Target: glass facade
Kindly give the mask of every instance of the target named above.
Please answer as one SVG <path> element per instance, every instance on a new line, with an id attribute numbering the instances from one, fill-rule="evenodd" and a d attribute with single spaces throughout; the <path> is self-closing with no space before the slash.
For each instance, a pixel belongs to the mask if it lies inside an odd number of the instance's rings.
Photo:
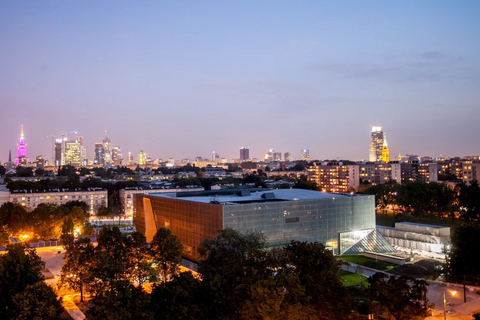
<path id="1" fill-rule="evenodd" d="M 312 242 L 317 241 L 333 249 L 335 254 L 340 254 L 340 233 L 364 230 L 372 231 L 375 227 L 374 196 L 347 196 L 327 199 L 319 199 L 288 201 L 278 201 L 231 205 L 224 205 L 224 226 L 241 231 L 254 230 L 261 230 L 265 236 L 269 246 L 281 246 L 287 244 L 292 240 Z"/>

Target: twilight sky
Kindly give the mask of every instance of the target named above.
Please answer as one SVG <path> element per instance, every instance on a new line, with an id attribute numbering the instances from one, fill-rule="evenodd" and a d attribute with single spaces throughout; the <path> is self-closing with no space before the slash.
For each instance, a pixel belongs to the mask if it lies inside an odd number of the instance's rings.
<path id="1" fill-rule="evenodd" d="M 40 154 L 51 160 L 51 136 L 60 137 L 64 132 L 78 131 L 83 137 L 89 160 L 93 158 L 94 142 L 100 142 L 106 135 L 122 148 L 124 157 L 129 151 L 136 155 L 142 149 L 153 158 L 210 158 L 213 150 L 228 159 L 239 158 L 239 147 L 250 147 L 250 156 L 260 158 L 271 148 L 283 153 L 289 151 L 298 159 L 303 148 L 310 149 L 311 159 L 368 159 L 371 125 L 383 126 L 393 159 L 402 154 L 458 156 L 480 155 L 480 1 L 423 0 L 419 1 L 278 1 L 118 1 L 74 1 L 4 0 L 0 5 L 0 162 L 7 162 L 9 147 L 15 157 L 20 128 L 23 123 L 30 161 Z"/>

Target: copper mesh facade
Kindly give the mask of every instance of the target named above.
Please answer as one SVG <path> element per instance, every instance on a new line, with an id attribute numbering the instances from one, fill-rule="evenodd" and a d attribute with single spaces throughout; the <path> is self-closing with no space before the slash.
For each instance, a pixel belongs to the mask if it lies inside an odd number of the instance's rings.
<path id="1" fill-rule="evenodd" d="M 184 248 L 183 257 L 193 261 L 199 261 L 198 247 L 205 238 L 213 239 L 217 237 L 218 231 L 223 229 L 223 206 L 214 204 L 196 202 L 155 196 L 141 195 L 134 195 L 134 222 L 138 231 L 145 234 L 145 211 L 143 205 L 143 198 L 149 198 L 151 202 L 156 228 L 165 227 L 170 229 L 180 240 Z"/>

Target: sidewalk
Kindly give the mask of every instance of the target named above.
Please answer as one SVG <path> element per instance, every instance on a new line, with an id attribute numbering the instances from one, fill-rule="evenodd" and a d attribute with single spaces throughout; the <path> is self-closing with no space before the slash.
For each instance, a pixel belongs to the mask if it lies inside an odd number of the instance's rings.
<path id="1" fill-rule="evenodd" d="M 70 296 L 63 296 L 63 306 L 68 313 L 69 313 L 73 320 L 83 320 L 85 319 L 85 315 L 83 313 L 76 305 L 72 300 Z"/>

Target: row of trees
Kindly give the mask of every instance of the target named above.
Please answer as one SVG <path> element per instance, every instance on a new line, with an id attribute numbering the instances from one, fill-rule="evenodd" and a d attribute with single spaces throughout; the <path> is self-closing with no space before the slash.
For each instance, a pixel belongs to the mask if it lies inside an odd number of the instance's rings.
<path id="1" fill-rule="evenodd" d="M 182 247 L 178 239 L 167 229 L 159 229 L 149 248 L 141 234 L 135 233 L 128 237 L 123 236 L 117 228 L 104 229 L 99 234 L 97 247 L 93 246 L 87 238 L 76 241 L 65 239 L 66 253 L 61 276 L 61 284 L 80 290 L 82 299 L 84 290 L 92 295 L 89 308 L 86 312 L 87 319 L 334 319 L 358 319 L 357 304 L 339 277 L 339 264 L 333 254 L 321 244 L 293 241 L 283 248 L 266 249 L 263 235 L 258 232 L 240 233 L 232 229 L 221 230 L 216 239 L 205 240 L 199 249 L 203 259 L 199 264 L 199 277 L 188 272 L 178 273 Z M 397 320 L 407 314 L 410 318 L 424 313 L 427 302 L 424 298 L 426 283 L 408 278 L 399 281 L 378 276 L 371 280 L 373 291 L 368 293 L 371 299 L 368 306 L 372 312 L 389 311 Z M 154 283 L 150 295 L 144 289 L 144 283 Z M 381 288 L 381 295 L 374 293 Z M 389 298 L 389 304 L 384 303 Z"/>
<path id="2" fill-rule="evenodd" d="M 8 238 L 12 236 L 29 235 L 31 240 L 59 238 L 66 227 L 69 233 L 78 228 L 82 234 L 89 234 L 93 233 L 93 229 L 88 223 L 89 214 L 87 204 L 81 201 L 70 201 L 63 205 L 48 204 L 44 203 L 40 204 L 32 211 L 28 211 L 20 205 L 9 202 L 4 203 L 0 207 L 0 245 L 4 245 L 8 242 Z"/>
<path id="3" fill-rule="evenodd" d="M 172 235 L 170 230 L 163 228 L 159 229 L 149 247 L 144 236 L 137 232 L 127 237 L 122 234 L 118 228 L 108 228 L 104 227 L 97 236 L 97 246 L 93 245 L 88 237 L 84 237 L 74 240 L 73 236 L 67 233 L 61 238 L 66 250 L 61 273 L 61 285 L 73 288 L 80 291 L 82 302 L 84 289 L 96 298 L 101 297 L 121 285 L 141 286 L 147 282 L 165 281 L 169 274 L 176 274 L 181 258 L 182 246 L 178 238 Z"/>
<path id="4" fill-rule="evenodd" d="M 388 183 L 367 187 L 362 193 L 375 195 L 376 201 L 376 205 L 384 210 L 391 206 L 393 207 L 398 206 L 411 213 L 414 218 L 418 219 L 425 216 L 431 216 L 435 215 L 444 218 L 451 218 L 452 220 L 459 217 L 466 221 L 480 221 L 480 187 L 477 181 L 473 181 L 469 184 L 461 183 L 452 188 L 446 184 L 433 182 L 428 183 L 418 182 L 412 182 L 404 184 Z"/>

